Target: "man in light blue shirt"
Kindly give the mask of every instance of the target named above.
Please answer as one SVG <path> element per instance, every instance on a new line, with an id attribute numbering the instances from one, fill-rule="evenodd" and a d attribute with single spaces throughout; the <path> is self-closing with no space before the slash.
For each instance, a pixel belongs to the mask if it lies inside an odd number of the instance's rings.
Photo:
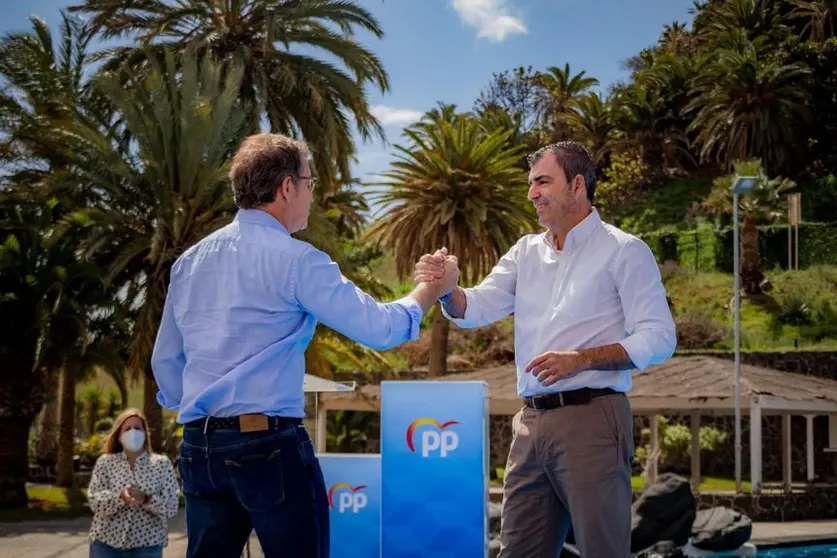
<path id="1" fill-rule="evenodd" d="M 187 505 L 188 557 L 238 558 L 251 531 L 255 529 L 266 556 L 328 557 L 329 532 L 326 489 L 310 438 L 303 426 L 305 353 L 318 321 L 358 342 L 377 349 L 387 349 L 418 338 L 420 320 L 437 299 L 455 286 L 459 274 L 453 259 L 442 281 L 420 284 L 410 295 L 391 303 L 379 303 L 346 279 L 328 255 L 290 235 L 306 227 L 315 188 L 305 144 L 273 133 L 248 137 L 236 155 L 229 174 L 238 211 L 233 222 L 192 246 L 175 262 L 152 359 L 152 369 L 160 389 L 158 400 L 164 407 L 178 411 L 178 422 L 185 425 L 179 465 Z"/>

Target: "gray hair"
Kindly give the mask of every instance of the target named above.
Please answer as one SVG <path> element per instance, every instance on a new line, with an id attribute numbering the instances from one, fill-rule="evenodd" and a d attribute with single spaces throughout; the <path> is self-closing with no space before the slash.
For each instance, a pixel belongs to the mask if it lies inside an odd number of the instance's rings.
<path id="1" fill-rule="evenodd" d="M 240 209 L 250 209 L 275 201 L 278 189 L 285 178 L 292 177 L 295 183 L 299 180 L 303 161 L 309 153 L 306 143 L 282 135 L 264 133 L 252 135 L 245 139 L 234 156 L 229 174 L 235 203 Z"/>
<path id="2" fill-rule="evenodd" d="M 545 146 L 527 156 L 527 160 L 530 170 L 545 154 L 552 154 L 558 164 L 564 171 L 567 182 L 571 182 L 575 176 L 580 175 L 584 178 L 587 196 L 588 200 L 593 203 L 596 185 L 596 167 L 588 151 L 582 144 L 572 141 L 563 141 Z"/>

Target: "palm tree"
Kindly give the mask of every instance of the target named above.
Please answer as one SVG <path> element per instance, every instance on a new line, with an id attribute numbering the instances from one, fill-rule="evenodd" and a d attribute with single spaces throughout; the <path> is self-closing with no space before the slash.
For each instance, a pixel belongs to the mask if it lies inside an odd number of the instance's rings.
<path id="1" fill-rule="evenodd" d="M 594 162 L 601 168 L 602 164 L 606 162 L 616 140 L 614 120 L 612 108 L 608 100 L 598 93 L 591 92 L 577 98 L 573 104 L 573 109 L 567 120 L 570 126 L 578 135 L 578 140 L 586 145 Z"/>
<path id="2" fill-rule="evenodd" d="M 674 108 L 673 101 L 666 93 L 636 84 L 632 84 L 613 95 L 612 102 L 612 111 L 622 135 L 613 142 L 622 150 L 638 151 L 643 161 L 652 169 L 659 173 L 672 170 L 678 170 L 692 162 L 689 138 L 681 126 Z"/>
<path id="3" fill-rule="evenodd" d="M 701 7 L 695 19 L 693 27 L 695 36 L 705 49 L 724 48 L 731 48 L 735 45 L 745 45 L 751 43 L 760 43 L 767 47 L 777 44 L 792 32 L 784 22 L 784 3 L 773 0 L 727 0 L 722 2 L 711 2 Z"/>
<path id="4" fill-rule="evenodd" d="M 472 284 L 487 273 L 506 250 L 526 231 L 534 230 L 537 225 L 534 213 L 527 208 L 526 197 L 527 188 L 526 175 L 516 166 L 525 147 L 508 143 L 513 130 L 497 129 L 489 133 L 477 119 L 442 106 L 440 111 L 430 111 L 421 122 L 403 132 L 409 142 L 407 146 L 396 145 L 397 157 L 371 196 L 381 204 L 383 215 L 369 228 L 369 237 L 394 254 L 398 274 L 403 278 L 411 274 L 414 264 L 423 255 L 444 246 L 459 259 L 464 284 Z M 433 322 L 430 376 L 445 374 L 449 323 L 437 309 Z"/>
<path id="5" fill-rule="evenodd" d="M 805 25 L 802 31 L 802 36 L 811 38 L 817 41 L 824 41 L 829 38 L 837 36 L 837 0 L 787 0 L 796 7 L 791 13 L 792 18 L 805 21 Z"/>
<path id="6" fill-rule="evenodd" d="M 808 107 L 810 96 L 803 83 L 811 71 L 801 64 L 778 64 L 761 59 L 753 46 L 744 52 L 722 51 L 717 54 L 715 62 L 711 64 L 695 79 L 692 99 L 683 112 L 695 116 L 688 130 L 697 132 L 696 140 L 700 147 L 700 156 L 703 161 L 713 160 L 729 168 L 732 161 L 760 157 L 769 172 L 779 172 L 787 168 L 791 155 L 801 150 L 800 124 L 810 121 L 811 114 Z"/>
<path id="7" fill-rule="evenodd" d="M 0 469 L 0 507 L 21 505 L 26 503 L 25 481 L 27 477 L 27 442 L 29 426 L 44 402 L 44 380 L 53 385 L 61 367 L 49 359 L 58 343 L 60 311 L 78 303 L 70 283 L 84 283 L 81 266 L 75 257 L 73 241 L 60 233 L 59 219 L 80 202 L 81 198 L 61 180 L 66 170 L 62 151 L 49 144 L 55 121 L 68 119 L 77 111 L 96 105 L 99 101 L 88 90 L 83 78 L 87 63 L 87 46 L 92 36 L 88 28 L 62 13 L 60 42 L 56 42 L 46 23 L 38 17 L 31 17 L 32 32 L 6 34 L 0 41 L 0 71 L 6 86 L 0 94 L 2 145 L 0 152 L 9 166 L 0 189 L 2 209 L 0 239 L 2 297 L 0 301 L 4 318 L 0 338 L 0 359 L 6 367 L 0 378 L 0 432 L 9 438 L 0 441 L 3 448 Z M 49 448 L 56 437 L 55 431 L 42 432 Z M 72 336 L 61 335 L 62 342 Z"/>
<path id="8" fill-rule="evenodd" d="M 238 100 L 243 70 L 241 65 L 218 66 L 209 56 L 201 57 L 188 53 L 178 60 L 173 53 L 165 52 L 160 58 L 149 58 L 149 65 L 142 73 L 128 66 L 96 78 L 95 85 L 122 116 L 120 126 L 107 128 L 86 118 L 60 123 L 55 130 L 70 147 L 71 182 L 86 185 L 94 195 L 87 209 L 79 210 L 72 220 L 86 229 L 86 237 L 78 246 L 84 257 L 108 261 L 106 282 L 127 287 L 126 304 L 139 308 L 128 349 L 130 371 L 145 379 L 144 407 L 149 419 L 152 443 L 159 449 L 162 435 L 162 414 L 156 399 L 157 388 L 148 366 L 168 285 L 170 267 L 179 255 L 196 241 L 228 222 L 234 209 L 226 178 L 228 162 L 247 130 L 246 109 Z"/>
<path id="9" fill-rule="evenodd" d="M 736 175 L 758 177 L 756 187 L 745 196 L 740 197 L 739 205 L 742 218 L 741 241 L 741 284 L 743 293 L 753 295 L 761 293 L 764 276 L 761 270 L 759 251 L 759 232 L 757 226 L 761 224 L 774 224 L 787 217 L 787 199 L 784 194 L 796 186 L 793 181 L 783 178 L 769 178 L 759 160 L 735 161 L 734 166 L 735 174 L 719 177 L 713 183 L 713 188 L 709 196 L 703 203 L 703 208 L 716 215 L 730 216 L 733 208 L 732 183 Z"/>
<path id="10" fill-rule="evenodd" d="M 135 46 L 117 47 L 104 53 L 110 60 L 105 67 L 112 69 L 126 61 L 134 65 L 148 59 L 149 52 L 158 56 L 162 48 L 169 48 L 181 55 L 187 48 L 202 54 L 210 53 L 221 62 L 234 62 L 243 68 L 240 90 L 240 98 L 251 107 L 251 122 L 255 129 L 265 116 L 273 131 L 305 138 L 313 148 L 315 168 L 323 183 L 336 176 L 338 182 L 350 179 L 350 164 L 355 148 L 349 115 L 353 117 L 360 137 L 365 140 L 376 134 L 384 138 L 383 129 L 371 113 L 364 90 L 368 84 L 377 85 L 383 93 L 389 88 L 388 78 L 379 59 L 356 40 L 356 28 L 381 39 L 383 31 L 369 11 L 352 1 L 334 0 L 283 1 L 279 0 L 238 0 L 223 2 L 215 0 L 159 0 L 152 2 L 136 2 L 127 10 L 124 0 L 86 0 L 70 9 L 91 15 L 91 23 L 105 39 L 133 37 Z M 329 58 L 340 62 L 344 68 L 302 52 L 321 51 Z"/>
<path id="11" fill-rule="evenodd" d="M 567 119 L 571 112 L 574 100 L 599 84 L 597 79 L 586 75 L 585 70 L 573 75 L 568 63 L 563 68 L 555 67 L 548 67 L 545 72 L 539 72 L 533 79 L 538 91 L 537 111 L 541 125 L 550 132 L 553 142 L 571 138 L 571 131 Z"/>

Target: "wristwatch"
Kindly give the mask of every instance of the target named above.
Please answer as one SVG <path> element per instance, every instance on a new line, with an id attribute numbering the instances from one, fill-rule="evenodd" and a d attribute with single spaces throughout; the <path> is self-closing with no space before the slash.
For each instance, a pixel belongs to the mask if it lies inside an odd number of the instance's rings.
<path id="1" fill-rule="evenodd" d="M 447 294 L 443 296 L 438 298 L 438 299 L 442 304 L 446 304 L 452 297 L 453 293 L 453 291 L 452 291 Z"/>

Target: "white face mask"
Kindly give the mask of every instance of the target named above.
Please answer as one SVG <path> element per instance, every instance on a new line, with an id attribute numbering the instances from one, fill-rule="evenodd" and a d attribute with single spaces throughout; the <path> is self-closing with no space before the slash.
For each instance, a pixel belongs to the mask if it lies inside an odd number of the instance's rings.
<path id="1" fill-rule="evenodd" d="M 139 451 L 143 446 L 145 439 L 145 434 L 143 430 L 131 429 L 122 433 L 120 437 L 120 442 L 127 451 L 134 452 Z"/>

